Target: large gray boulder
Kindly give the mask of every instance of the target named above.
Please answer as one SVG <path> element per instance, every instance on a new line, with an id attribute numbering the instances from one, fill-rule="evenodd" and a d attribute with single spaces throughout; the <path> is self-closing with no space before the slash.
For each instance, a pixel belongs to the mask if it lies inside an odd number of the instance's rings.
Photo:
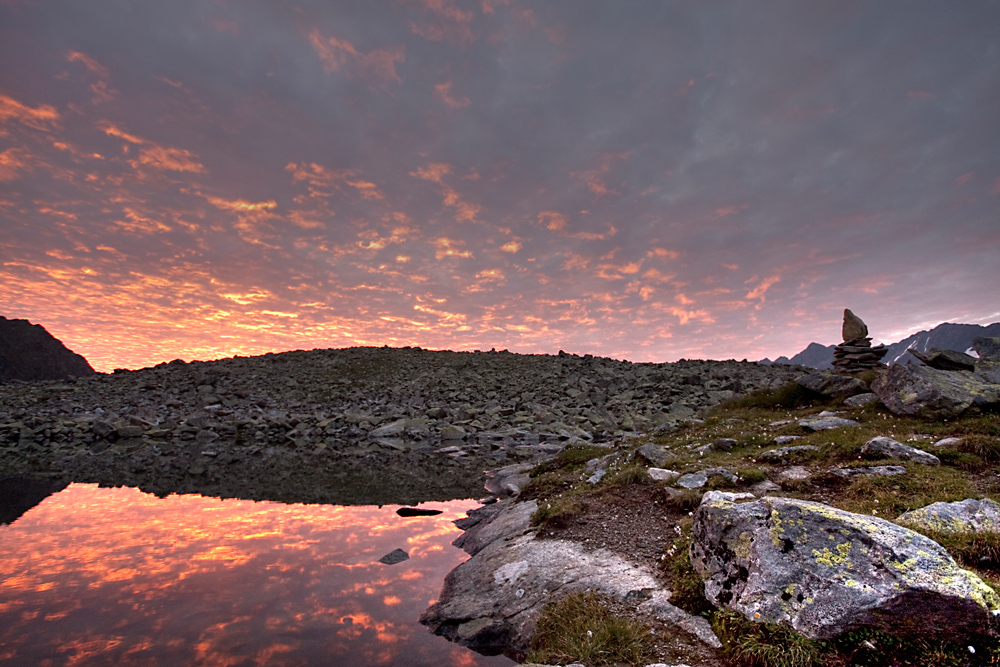
<path id="1" fill-rule="evenodd" d="M 936 420 L 956 418 L 970 408 L 988 408 L 1000 405 L 1000 384 L 987 383 L 969 371 L 943 371 L 926 366 L 896 364 L 871 383 L 871 387 L 888 409 L 896 415 L 919 417 Z"/>
<path id="2" fill-rule="evenodd" d="M 912 355 L 928 366 L 941 370 L 964 370 L 971 371 L 975 370 L 976 359 L 962 352 L 948 349 L 939 348 L 935 348 L 925 351 L 921 351 L 914 348 L 909 350 Z"/>
<path id="3" fill-rule="evenodd" d="M 481 521 L 454 543 L 474 555 L 448 574 L 438 600 L 423 612 L 419 621 L 436 633 L 464 646 L 489 653 L 509 648 L 525 650 L 529 644 L 544 606 L 574 592 L 595 591 L 617 600 L 634 602 L 637 606 L 716 647 L 721 645 L 705 619 L 688 615 L 668 602 L 669 592 L 661 588 L 650 571 L 604 549 L 587 550 L 579 543 L 566 540 L 537 540 L 526 519 L 535 508 L 533 503 L 508 504 Z"/>
<path id="4" fill-rule="evenodd" d="M 796 379 L 798 385 L 808 390 L 828 398 L 845 398 L 855 395 L 865 393 L 869 391 L 867 383 L 855 377 L 826 373 L 811 373 Z"/>
<path id="5" fill-rule="evenodd" d="M 1000 361 L 1000 337 L 978 337 L 973 340 L 972 347 L 979 356 L 980 360 L 987 361 Z"/>
<path id="6" fill-rule="evenodd" d="M 809 638 L 831 638 L 859 627 L 873 627 L 894 635 L 955 640 L 990 630 L 991 612 L 1000 607 L 1000 597 L 976 575 L 960 568 L 942 547 L 925 536 L 881 519 L 851 513 L 818 503 L 786 498 L 766 497 L 758 501 L 741 504 L 719 500 L 702 502 L 694 517 L 691 562 L 705 581 L 705 595 L 712 603 L 738 611 L 752 621 L 787 624 Z"/>
<path id="7" fill-rule="evenodd" d="M 1000 505 L 990 499 L 968 499 L 958 502 L 937 502 L 905 513 L 896 518 L 896 523 L 916 530 L 946 533 L 1000 533 Z"/>

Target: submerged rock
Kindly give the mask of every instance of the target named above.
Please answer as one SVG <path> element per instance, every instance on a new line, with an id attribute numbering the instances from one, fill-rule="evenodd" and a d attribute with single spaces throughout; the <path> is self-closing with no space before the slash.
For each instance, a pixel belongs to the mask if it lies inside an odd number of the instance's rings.
<path id="1" fill-rule="evenodd" d="M 718 500 L 703 503 L 694 515 L 691 561 L 704 580 L 706 597 L 714 604 L 736 610 L 752 621 L 785 624 L 809 638 L 831 638 L 860 627 L 873 627 L 897 636 L 954 640 L 989 631 L 992 611 L 1000 607 L 1000 597 L 976 575 L 960 568 L 941 546 L 920 534 L 878 518 L 847 512 L 818 503 L 786 498 L 767 497 L 758 501 L 740 504 Z"/>

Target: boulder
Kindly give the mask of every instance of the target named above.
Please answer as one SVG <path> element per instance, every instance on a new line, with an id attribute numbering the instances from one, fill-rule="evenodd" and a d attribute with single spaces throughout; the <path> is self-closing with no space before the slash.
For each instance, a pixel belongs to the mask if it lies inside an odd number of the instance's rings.
<path id="1" fill-rule="evenodd" d="M 845 342 L 864 338 L 868 336 L 868 329 L 865 323 L 849 309 L 845 309 L 844 312 L 842 330 L 842 337 Z"/>
<path id="2" fill-rule="evenodd" d="M 897 415 L 939 420 L 956 418 L 970 408 L 980 409 L 1000 406 L 1000 384 L 987 384 L 968 371 L 945 371 L 913 364 L 895 364 L 873 382 L 871 387 L 890 411 Z"/>
<path id="3" fill-rule="evenodd" d="M 655 481 L 659 481 L 672 482 L 680 477 L 680 473 L 672 470 L 652 467 L 647 469 L 647 472 L 650 478 Z"/>
<path id="4" fill-rule="evenodd" d="M 859 476 L 891 476 L 903 474 L 907 472 L 905 466 L 875 466 L 873 467 L 858 467 L 834 469 L 831 473 L 837 476 L 846 479 Z"/>
<path id="5" fill-rule="evenodd" d="M 652 444 L 645 444 L 636 449 L 635 455 L 655 467 L 663 467 L 669 460 L 669 454 L 665 448 L 661 446 Z"/>
<path id="6" fill-rule="evenodd" d="M 863 456 L 874 458 L 899 458 L 909 460 L 926 465 L 940 465 L 940 459 L 932 454 L 901 443 L 889 437 L 880 436 L 868 440 L 862 447 L 861 452 Z"/>
<path id="7" fill-rule="evenodd" d="M 868 384 L 858 378 L 830 373 L 811 373 L 796 379 L 798 385 L 810 391 L 828 398 L 840 399 L 868 392 Z"/>
<path id="8" fill-rule="evenodd" d="M 820 415 L 819 417 L 803 419 L 799 421 L 799 425 L 805 430 L 809 432 L 813 432 L 825 430 L 830 430 L 842 428 L 855 427 L 860 424 L 853 420 L 832 416 L 826 416 Z"/>
<path id="9" fill-rule="evenodd" d="M 759 459 L 767 461 L 774 461 L 779 462 L 785 459 L 792 454 L 806 452 L 819 451 L 820 447 L 812 445 L 803 445 L 799 446 L 789 446 L 763 452 L 758 455 Z"/>
<path id="10" fill-rule="evenodd" d="M 897 636 L 953 640 L 990 631 L 992 612 L 1000 607 L 1000 597 L 976 575 L 960 568 L 942 547 L 925 536 L 882 519 L 851 513 L 818 503 L 787 498 L 767 497 L 757 501 L 740 504 L 719 500 L 702 503 L 694 515 L 691 562 L 705 581 L 705 595 L 714 605 L 731 608 L 753 621 L 788 625 L 805 637 L 827 639 L 864 627 L 872 627 Z"/>
<path id="11" fill-rule="evenodd" d="M 979 360 L 990 361 L 1000 361 L 1000 337 L 978 337 L 973 340 L 972 347 L 979 356 Z"/>
<path id="12" fill-rule="evenodd" d="M 937 502 L 905 513 L 896 518 L 896 523 L 917 530 L 923 530 L 947 533 L 977 533 L 981 532 L 1000 533 L 1000 505 L 990 499 L 967 499 L 959 502 Z"/>
<path id="13" fill-rule="evenodd" d="M 878 401 L 878 396 L 873 393 L 869 392 L 848 397 L 844 401 L 845 405 L 856 408 Z"/>
<path id="14" fill-rule="evenodd" d="M 910 354 L 932 368 L 943 370 L 961 370 L 974 371 L 976 366 L 976 359 L 971 356 L 955 350 L 935 348 L 925 351 L 921 351 L 914 349 L 909 350 Z"/>

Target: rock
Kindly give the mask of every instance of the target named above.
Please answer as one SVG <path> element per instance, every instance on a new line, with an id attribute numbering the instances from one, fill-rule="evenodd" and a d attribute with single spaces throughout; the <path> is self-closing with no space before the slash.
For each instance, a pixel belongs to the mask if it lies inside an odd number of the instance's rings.
<path id="1" fill-rule="evenodd" d="M 896 523 L 919 531 L 924 530 L 946 533 L 1000 533 L 1000 505 L 989 499 L 968 499 L 958 502 L 936 502 L 921 508 L 905 512 L 896 519 Z"/>
<path id="2" fill-rule="evenodd" d="M 712 449 L 716 451 L 729 451 L 739 443 L 736 440 L 731 438 L 718 438 L 712 442 Z"/>
<path id="3" fill-rule="evenodd" d="M 484 521 L 467 530 L 452 542 L 454 546 L 461 548 L 472 556 L 496 541 L 513 539 L 527 532 L 531 526 L 531 517 L 538 509 L 536 500 L 525 502 L 512 503 L 509 499 L 492 505 L 488 521 Z"/>
<path id="4" fill-rule="evenodd" d="M 926 365 L 939 370 L 961 370 L 974 371 L 976 367 L 976 359 L 964 353 L 949 349 L 933 348 L 925 352 L 913 348 L 907 351 Z"/>
<path id="5" fill-rule="evenodd" d="M 537 620 L 545 605 L 573 592 L 594 591 L 618 600 L 647 597 L 642 592 L 658 589 L 655 577 L 649 572 L 606 550 L 585 550 L 581 544 L 565 540 L 535 540 L 532 534 L 521 534 L 522 517 L 529 517 L 533 509 L 519 507 L 521 503 L 509 506 L 472 530 L 492 531 L 493 539 L 485 544 L 478 543 L 479 548 L 470 559 L 461 564 L 448 574 L 437 602 L 425 609 L 419 621 L 439 635 L 479 651 L 496 651 L 504 649 L 526 650 L 535 629 Z M 459 537 L 468 552 L 469 541 Z"/>
<path id="6" fill-rule="evenodd" d="M 810 479 L 812 475 L 809 469 L 808 469 L 803 466 L 793 466 L 779 473 L 779 479 L 783 481 L 802 481 Z"/>
<path id="7" fill-rule="evenodd" d="M 785 447 L 773 450 L 766 451 L 759 454 L 757 458 L 767 461 L 781 461 L 785 459 L 790 455 L 799 452 L 804 452 L 819 451 L 820 447 L 811 445 L 805 445 L 801 446 L 797 446 Z"/>
<path id="8" fill-rule="evenodd" d="M 864 467 L 842 468 L 833 470 L 832 473 L 837 476 L 845 479 L 858 476 L 892 476 L 906 473 L 906 468 L 903 466 L 877 466 L 873 467 Z"/>
<path id="9" fill-rule="evenodd" d="M 916 637 L 954 641 L 990 630 L 991 611 L 1000 608 L 1000 597 L 976 575 L 960 568 L 941 546 L 918 533 L 874 517 L 854 514 L 818 503 L 786 498 L 766 497 L 758 501 L 740 504 L 716 500 L 700 505 L 694 516 L 691 562 L 705 581 L 705 596 L 714 604 L 736 610 L 752 621 L 785 624 L 808 638 L 828 639 L 862 627 L 872 627 L 900 637 Z"/>
<path id="10" fill-rule="evenodd" d="M 676 486 L 688 489 L 701 488 L 708 482 L 708 476 L 701 473 L 689 473 L 681 476 L 676 482 Z"/>
<path id="11" fill-rule="evenodd" d="M 857 378 L 829 373 L 812 373 L 796 379 L 796 384 L 808 390 L 825 397 L 838 399 L 868 392 L 868 385 L 863 381 Z"/>
<path id="12" fill-rule="evenodd" d="M 934 444 L 935 447 L 956 447 L 961 444 L 962 440 L 961 438 L 953 437 L 949 437 L 938 440 Z"/>
<path id="13" fill-rule="evenodd" d="M 21 319 L 10 319 L 0 316 L 0 383 L 12 380 L 33 381 L 59 380 L 71 377 L 84 377 L 97 374 L 84 357 L 67 349 L 63 343 L 54 337 L 43 326 Z"/>
<path id="14" fill-rule="evenodd" d="M 865 323 L 849 309 L 845 309 L 844 312 L 842 330 L 842 337 L 845 342 L 864 338 L 868 336 L 868 329 Z"/>
<path id="15" fill-rule="evenodd" d="M 117 429 L 107 422 L 98 420 L 91 425 L 91 431 L 97 436 L 101 438 L 108 438 L 111 436 L 117 437 Z"/>
<path id="16" fill-rule="evenodd" d="M 679 478 L 681 474 L 675 471 L 666 469 L 652 467 L 647 469 L 647 472 L 653 481 L 660 481 L 671 482 Z"/>
<path id="17" fill-rule="evenodd" d="M 668 601 L 671 595 L 669 591 L 656 592 L 647 600 L 638 605 L 639 610 L 653 615 L 675 626 L 696 637 L 707 645 L 716 648 L 721 648 L 722 644 L 705 618 L 688 614 Z M 654 664 L 647 667 L 655 667 Z"/>
<path id="18" fill-rule="evenodd" d="M 895 364 L 872 382 L 871 388 L 893 414 L 939 420 L 956 418 L 971 408 L 986 409 L 1000 406 L 1000 385 L 984 383 L 973 374 L 966 371 L 944 371 L 914 364 Z"/>
<path id="19" fill-rule="evenodd" d="M 746 492 L 729 492 L 717 490 L 710 490 L 705 493 L 702 498 L 701 503 L 718 501 L 735 502 L 742 500 L 751 500 L 755 499 L 754 494 Z"/>
<path id="20" fill-rule="evenodd" d="M 773 439 L 773 444 L 778 445 L 782 445 L 787 444 L 793 442 L 798 439 L 801 439 L 802 436 L 788 435 L 783 436 L 778 436 Z"/>
<path id="21" fill-rule="evenodd" d="M 389 424 L 374 429 L 368 434 L 370 438 L 374 439 L 385 438 L 390 438 L 394 436 L 399 436 L 405 433 L 407 424 L 407 420 L 404 418 L 395 420 Z"/>
<path id="22" fill-rule="evenodd" d="M 122 439 L 133 438 L 139 438 L 144 434 L 144 430 L 141 426 L 129 425 L 118 425 L 115 430 L 117 437 Z"/>
<path id="23" fill-rule="evenodd" d="M 441 430 L 440 436 L 442 440 L 461 440 L 466 438 L 468 434 L 461 426 L 452 425 L 448 425 Z"/>
<path id="24" fill-rule="evenodd" d="M 396 514 L 402 517 L 418 517 L 435 516 L 441 514 L 442 510 L 431 509 L 427 508 L 405 507 L 401 507 L 396 510 Z"/>
<path id="25" fill-rule="evenodd" d="M 848 397 L 843 401 L 846 406 L 857 408 L 878 401 L 878 396 L 874 393 L 869 392 Z"/>
<path id="26" fill-rule="evenodd" d="M 670 457 L 666 449 L 661 446 L 650 444 L 645 444 L 636 449 L 635 455 L 650 464 L 656 467 L 662 467 L 669 461 Z"/>
<path id="27" fill-rule="evenodd" d="M 752 492 L 758 497 L 781 490 L 781 486 L 769 480 L 765 480 L 753 485 L 751 488 Z"/>
<path id="28" fill-rule="evenodd" d="M 409 559 L 409 554 L 401 549 L 398 548 L 381 557 L 377 562 L 388 565 L 394 565 Z"/>
<path id="29" fill-rule="evenodd" d="M 1000 361 L 1000 337 L 977 337 L 973 340 L 972 347 L 979 356 L 979 359 L 985 361 Z"/>
<path id="30" fill-rule="evenodd" d="M 926 465 L 940 465 L 940 460 L 934 455 L 898 442 L 889 437 L 879 436 L 869 440 L 862 446 L 861 455 L 872 458 L 900 458 Z"/>
<path id="31" fill-rule="evenodd" d="M 836 417 L 822 417 L 810 419 L 803 419 L 798 422 L 801 427 L 805 430 L 811 432 L 851 427 L 855 427 L 860 424 L 853 420 Z"/>
<path id="32" fill-rule="evenodd" d="M 595 485 L 601 481 L 605 477 L 607 473 L 606 469 L 597 469 L 597 471 L 587 479 L 587 482 L 593 485 Z"/>

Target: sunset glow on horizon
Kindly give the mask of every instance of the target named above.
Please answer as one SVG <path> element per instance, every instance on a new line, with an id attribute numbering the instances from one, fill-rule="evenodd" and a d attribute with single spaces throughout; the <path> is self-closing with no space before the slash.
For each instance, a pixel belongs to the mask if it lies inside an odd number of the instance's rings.
<path id="1" fill-rule="evenodd" d="M 893 341 L 945 321 L 982 324 L 1000 321 L 1000 4 L 894 1 L 792 3 L 580 2 L 541 5 L 517 0 L 397 0 L 381 3 L 307 2 L 44 3 L 2 0 L 0 9 L 0 315 L 39 323 L 100 371 L 295 349 L 413 345 L 436 349 L 592 354 L 639 361 L 672 361 L 680 358 L 751 359 L 795 354 L 810 342 L 839 343 L 842 311 L 849 307 L 866 321 L 876 341 Z"/>

